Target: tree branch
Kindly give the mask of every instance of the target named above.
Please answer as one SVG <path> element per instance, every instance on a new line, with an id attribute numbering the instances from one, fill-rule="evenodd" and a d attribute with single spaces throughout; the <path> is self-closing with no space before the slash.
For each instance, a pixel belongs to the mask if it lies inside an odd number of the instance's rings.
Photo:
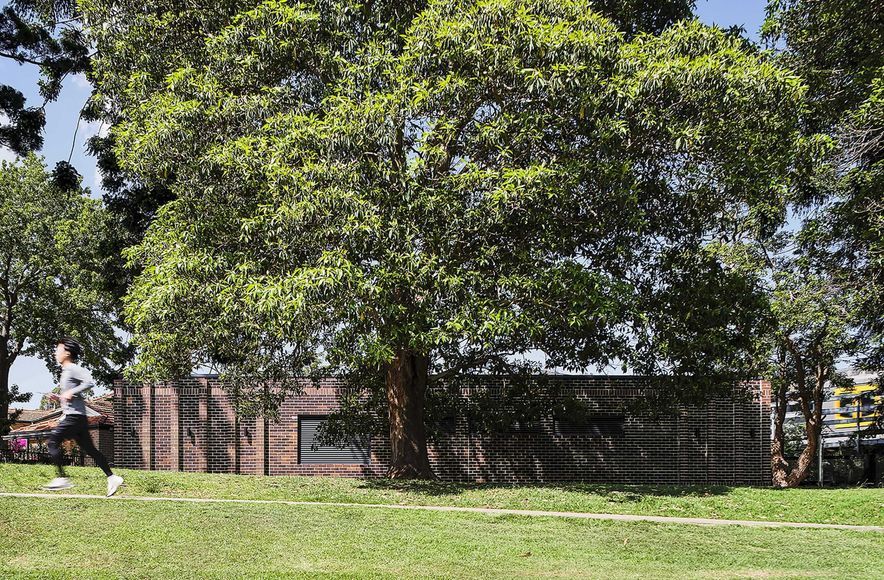
<path id="1" fill-rule="evenodd" d="M 792 356 L 795 363 L 797 386 L 799 393 L 799 401 L 801 408 L 806 420 L 811 419 L 811 412 L 809 406 L 810 393 L 807 391 L 806 382 L 806 373 L 804 367 L 804 359 L 798 348 L 788 335 L 783 335 L 784 344 Z"/>
<path id="2" fill-rule="evenodd" d="M 508 356 L 515 354 L 513 351 L 508 353 L 491 353 L 466 360 L 440 373 L 435 374 L 430 377 L 430 382 L 444 381 L 460 374 L 464 371 L 473 368 L 479 367 L 497 358 Z"/>
<path id="3" fill-rule="evenodd" d="M 37 61 L 15 53 L 9 53 L 4 51 L 0 51 L 0 57 L 8 58 L 16 61 L 20 63 L 24 63 L 31 64 L 38 66 L 44 66 L 47 64 L 45 62 Z"/>

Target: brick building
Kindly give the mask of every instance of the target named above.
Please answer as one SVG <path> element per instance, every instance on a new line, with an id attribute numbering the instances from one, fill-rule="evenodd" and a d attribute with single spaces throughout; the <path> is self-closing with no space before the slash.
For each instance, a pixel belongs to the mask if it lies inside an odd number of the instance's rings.
<path id="1" fill-rule="evenodd" d="M 660 418 L 623 413 L 623 405 L 646 395 L 651 383 L 646 377 L 563 375 L 550 378 L 591 406 L 590 423 L 575 429 L 549 418 L 531 429 L 488 435 L 473 432 L 466 418 L 454 418 L 450 431 L 429 443 L 432 468 L 439 478 L 452 481 L 513 482 L 573 481 L 672 484 L 770 484 L 770 392 L 768 383 L 760 381 L 749 384 L 750 397 L 718 400 L 705 407 L 682 408 L 677 414 Z M 155 386 L 116 383 L 114 398 L 114 435 L 115 465 L 124 468 L 277 475 L 328 475 L 362 477 L 383 477 L 389 462 L 389 444 L 385 437 L 372 437 L 343 449 L 312 446 L 315 427 L 337 407 L 338 384 L 330 378 L 317 387 L 305 382 L 303 394 L 289 397 L 281 407 L 278 421 L 238 419 L 216 376 L 204 375 Z M 488 379 L 483 388 L 501 388 L 501 379 Z"/>

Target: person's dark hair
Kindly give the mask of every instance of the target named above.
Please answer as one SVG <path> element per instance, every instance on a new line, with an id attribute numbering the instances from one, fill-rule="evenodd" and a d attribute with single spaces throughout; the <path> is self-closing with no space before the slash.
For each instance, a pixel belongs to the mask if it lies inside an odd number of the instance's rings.
<path id="1" fill-rule="evenodd" d="M 62 337 L 57 340 L 57 344 L 63 345 L 71 357 L 74 362 L 78 361 L 83 352 L 82 345 L 75 339 L 68 337 Z"/>

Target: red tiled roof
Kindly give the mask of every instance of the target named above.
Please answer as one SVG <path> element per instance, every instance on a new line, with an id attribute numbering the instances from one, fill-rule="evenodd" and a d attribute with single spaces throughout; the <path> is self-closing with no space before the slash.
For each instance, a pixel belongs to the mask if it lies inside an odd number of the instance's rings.
<path id="1" fill-rule="evenodd" d="M 34 435 L 51 432 L 57 425 L 61 417 L 60 412 L 59 415 L 52 416 L 35 423 L 10 431 L 9 436 L 19 435 L 25 437 L 29 435 Z M 111 424 L 104 415 L 92 416 L 88 417 L 88 424 L 91 427 L 103 424 Z"/>
<path id="2" fill-rule="evenodd" d="M 51 432 L 57 425 L 61 417 L 61 411 L 57 409 L 48 412 L 44 411 L 44 417 L 38 421 L 11 431 L 5 438 L 10 438 L 16 435 L 24 437 L 33 436 Z M 88 424 L 90 428 L 99 425 L 113 425 L 113 413 L 112 394 L 92 400 L 86 401 L 86 406 L 101 414 L 100 415 L 88 417 Z"/>
<path id="3" fill-rule="evenodd" d="M 86 402 L 88 406 L 106 417 L 108 423 L 112 424 L 114 419 L 113 393 L 105 395 Z"/>
<path id="4" fill-rule="evenodd" d="M 54 412 L 54 410 L 32 409 L 21 409 L 9 408 L 9 419 L 18 422 L 35 422 Z"/>
<path id="5" fill-rule="evenodd" d="M 41 420 L 14 430 L 10 431 L 10 435 L 17 434 L 26 434 L 37 433 L 45 431 L 51 431 L 58 423 L 61 416 L 61 410 L 53 410 L 49 416 L 45 417 Z"/>

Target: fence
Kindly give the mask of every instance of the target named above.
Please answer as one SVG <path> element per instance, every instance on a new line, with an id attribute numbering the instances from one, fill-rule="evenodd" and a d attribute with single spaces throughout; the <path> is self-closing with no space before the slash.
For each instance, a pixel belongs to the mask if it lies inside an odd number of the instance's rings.
<path id="1" fill-rule="evenodd" d="M 24 463 L 28 464 L 41 463 L 51 464 L 52 460 L 48 452 L 44 451 L 27 451 L 29 450 L 16 451 L 9 449 L 0 449 L 0 463 Z M 63 461 L 65 465 L 74 466 L 84 466 L 84 459 L 83 454 L 79 453 L 67 454 L 63 454 Z"/>

